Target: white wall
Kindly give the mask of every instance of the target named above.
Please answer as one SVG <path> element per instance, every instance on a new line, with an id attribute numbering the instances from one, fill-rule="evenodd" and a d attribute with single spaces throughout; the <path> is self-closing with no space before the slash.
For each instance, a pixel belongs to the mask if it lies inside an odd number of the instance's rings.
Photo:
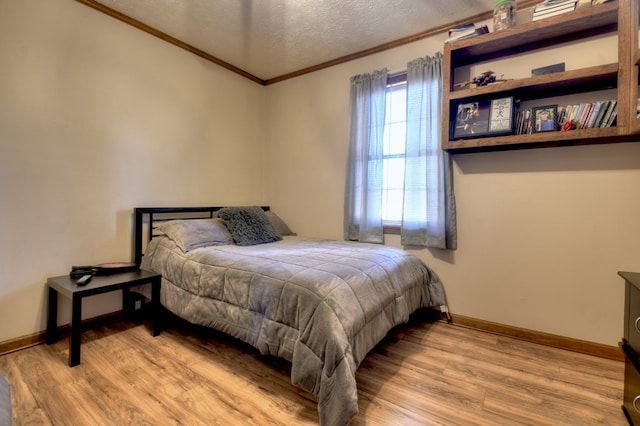
<path id="1" fill-rule="evenodd" d="M 66 0 L 2 0 L 0 6 L 0 218 L 0 342 L 44 330 L 46 310 L 45 282 L 47 277 L 66 274 L 73 264 L 90 264 L 131 259 L 131 210 L 137 206 L 266 203 L 261 154 L 265 88 L 79 3 Z M 92 297 L 84 302 L 85 318 L 120 309 L 119 294 Z M 60 323 L 69 321 L 68 305 L 60 311 Z"/>
<path id="2" fill-rule="evenodd" d="M 616 272 L 622 270 L 640 271 L 640 143 L 621 144 L 454 155 L 454 181 L 458 211 L 458 251 L 420 250 L 414 252 L 440 275 L 446 288 L 451 311 L 455 314 L 568 337 L 615 346 L 622 336 L 624 284 Z M 342 217 L 349 124 L 349 80 L 351 76 L 386 67 L 391 70 L 406 68 L 408 60 L 442 51 L 443 35 L 367 57 L 268 87 L 268 101 L 270 202 L 298 233 L 342 239 Z M 400 245 L 397 236 L 387 236 L 387 244 Z"/>
<path id="3" fill-rule="evenodd" d="M 449 261 L 439 262 L 437 267 L 447 287 L 453 312 L 472 317 L 615 346 L 622 336 L 624 285 L 616 271 L 640 268 L 640 249 L 637 243 L 640 236 L 640 201 L 637 195 L 640 184 L 640 144 L 633 143 L 463 155 L 455 157 L 455 183 L 459 212 L 459 249 Z"/>

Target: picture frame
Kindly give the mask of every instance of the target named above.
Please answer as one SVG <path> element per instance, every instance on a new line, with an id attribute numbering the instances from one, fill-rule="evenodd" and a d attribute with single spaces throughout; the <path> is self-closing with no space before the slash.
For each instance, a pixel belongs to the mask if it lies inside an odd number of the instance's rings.
<path id="1" fill-rule="evenodd" d="M 491 106 L 489 123 L 488 134 L 512 134 L 513 132 L 514 111 L 513 102 L 513 96 L 491 100 Z"/>
<path id="2" fill-rule="evenodd" d="M 450 126 L 450 140 L 485 137 L 512 134 L 513 130 L 514 114 L 513 97 L 505 97 L 503 98 L 481 100 L 470 102 L 461 102 L 454 106 L 455 115 Z"/>
<path id="3" fill-rule="evenodd" d="M 534 107 L 532 108 L 531 119 L 531 128 L 533 133 L 537 133 L 553 131 L 558 131 L 558 104 L 553 105 L 549 105 Z"/>

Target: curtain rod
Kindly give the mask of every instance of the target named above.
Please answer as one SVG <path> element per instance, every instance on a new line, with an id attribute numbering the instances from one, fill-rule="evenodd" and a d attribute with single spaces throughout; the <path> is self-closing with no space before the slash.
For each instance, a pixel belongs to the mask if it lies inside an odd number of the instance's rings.
<path id="1" fill-rule="evenodd" d="M 388 76 L 391 77 L 401 74 L 405 74 L 407 71 L 406 67 L 402 69 L 397 69 L 390 71 L 388 71 Z"/>

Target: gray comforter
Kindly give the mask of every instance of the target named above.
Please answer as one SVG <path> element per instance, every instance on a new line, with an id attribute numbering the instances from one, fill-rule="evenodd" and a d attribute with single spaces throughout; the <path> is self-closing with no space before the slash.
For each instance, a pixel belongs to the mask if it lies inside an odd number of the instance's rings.
<path id="1" fill-rule="evenodd" d="M 416 257 L 402 250 L 373 244 L 289 237 L 277 242 L 252 246 L 223 245 L 201 248 L 185 253 L 166 237 L 156 237 L 149 243 L 141 267 L 163 274 L 161 303 L 175 314 L 193 323 L 215 328 L 251 344 L 263 353 L 277 356 L 292 362 L 291 383 L 314 394 L 317 399 L 321 425 L 346 425 L 358 411 L 355 371 L 368 352 L 382 339 L 391 328 L 408 320 L 410 314 L 418 308 L 445 305 L 444 289 L 437 276 Z"/>

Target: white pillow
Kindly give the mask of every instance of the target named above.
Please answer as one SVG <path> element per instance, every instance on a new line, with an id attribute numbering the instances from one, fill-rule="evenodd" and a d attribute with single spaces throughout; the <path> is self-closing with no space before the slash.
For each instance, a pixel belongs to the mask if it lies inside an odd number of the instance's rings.
<path id="1" fill-rule="evenodd" d="M 191 250 L 202 247 L 233 244 L 233 239 L 226 226 L 220 219 L 181 219 L 177 220 L 168 221 L 158 226 L 156 230 L 163 233 L 177 244 L 185 253 Z"/>

